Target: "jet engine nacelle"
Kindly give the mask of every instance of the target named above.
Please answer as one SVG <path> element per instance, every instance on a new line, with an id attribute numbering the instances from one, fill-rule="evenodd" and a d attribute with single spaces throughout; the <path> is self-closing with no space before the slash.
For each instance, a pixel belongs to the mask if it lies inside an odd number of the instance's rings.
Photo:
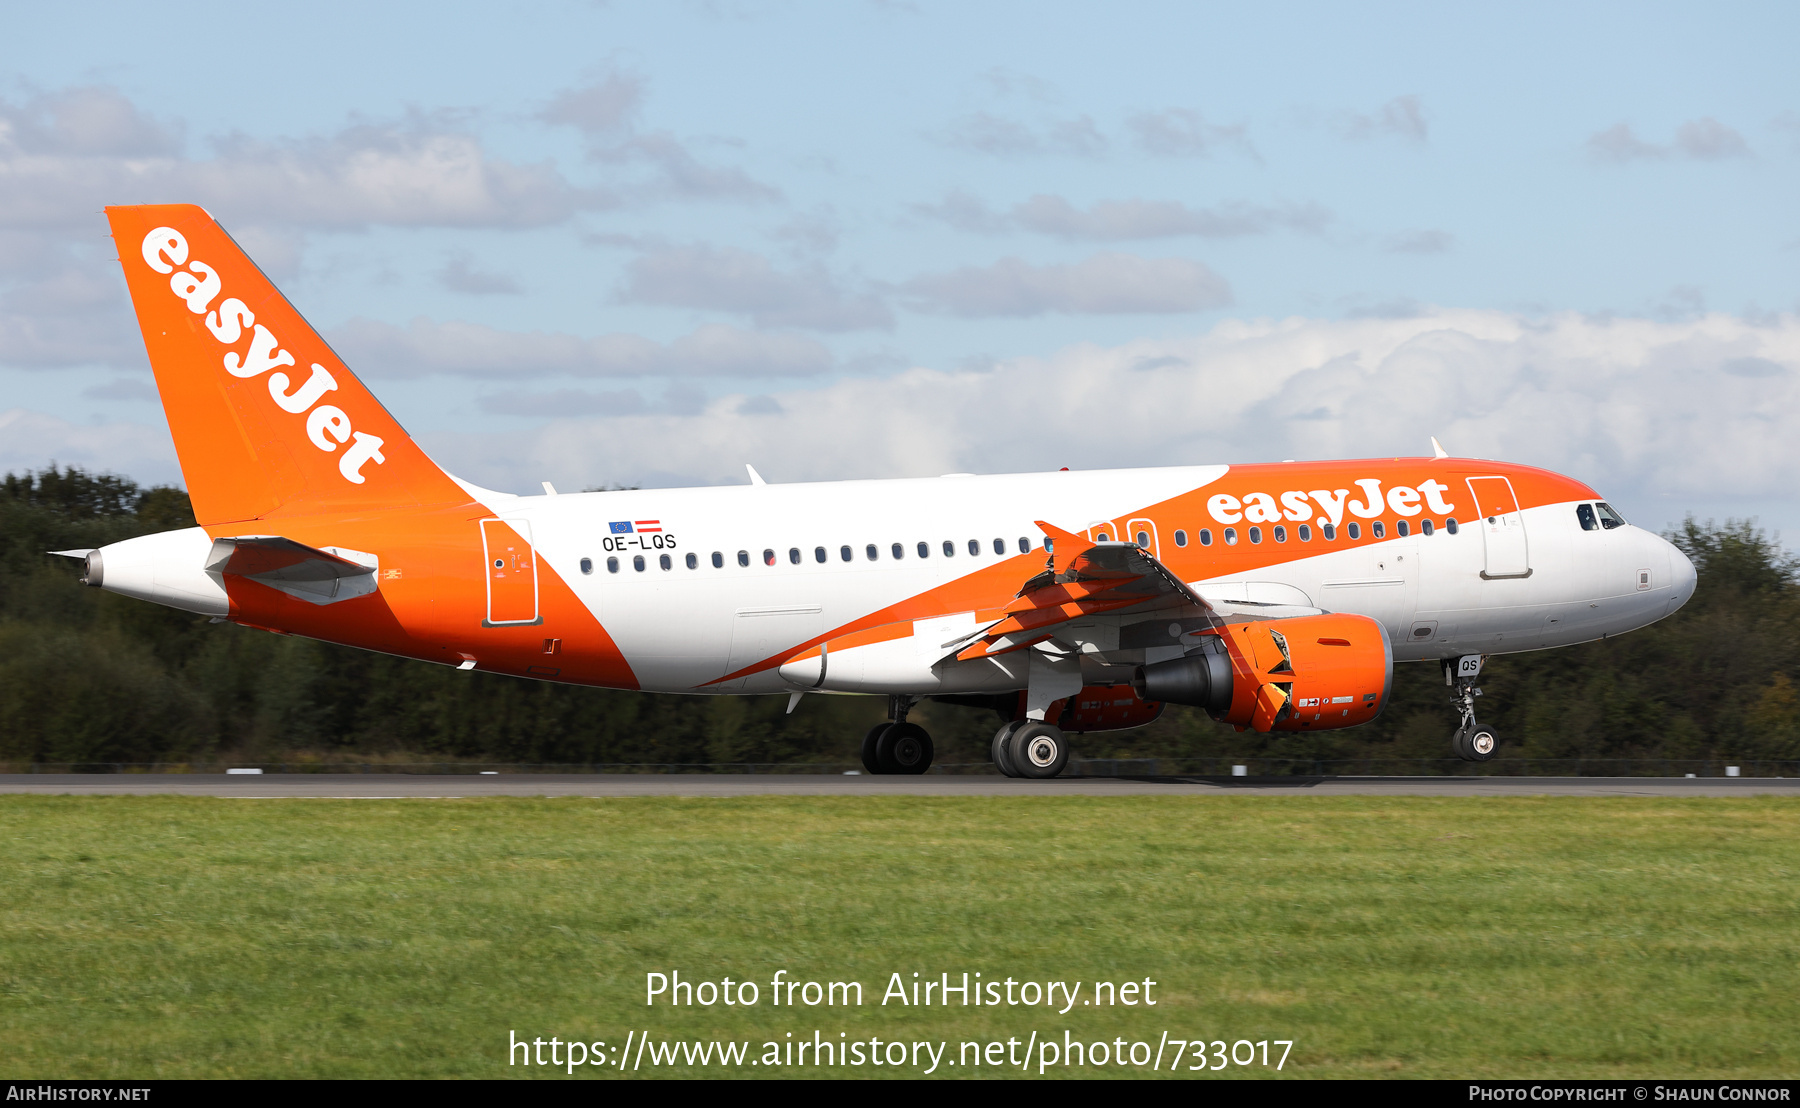
<path id="1" fill-rule="evenodd" d="M 1095 685 L 1083 687 L 1075 696 L 1052 704 L 1044 717 L 1068 732 L 1082 733 L 1142 727 L 1153 722 L 1162 714 L 1164 702 L 1143 700 L 1130 685 Z M 1022 694 L 1019 718 L 1025 718 Z"/>
<path id="2" fill-rule="evenodd" d="M 1132 683 L 1140 698 L 1204 707 L 1215 719 L 1258 732 L 1320 730 L 1354 726 L 1374 720 L 1384 708 L 1392 687 L 1392 647 L 1384 626 L 1369 617 L 1344 614 L 1326 614 L 1226 625 L 1219 634 L 1206 637 L 1202 650 L 1185 657 L 1139 667 Z"/>

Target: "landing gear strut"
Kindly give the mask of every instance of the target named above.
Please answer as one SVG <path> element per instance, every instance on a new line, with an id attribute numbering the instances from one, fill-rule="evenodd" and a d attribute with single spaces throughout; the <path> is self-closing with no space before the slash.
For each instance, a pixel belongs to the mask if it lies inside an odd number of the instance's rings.
<path id="1" fill-rule="evenodd" d="M 1474 685 L 1484 660 L 1483 655 L 1466 655 L 1456 659 L 1445 659 L 1443 663 L 1446 681 L 1453 689 L 1452 699 L 1460 714 L 1461 724 L 1452 739 L 1453 749 L 1459 758 L 1473 762 L 1485 762 L 1493 758 L 1498 751 L 1499 737 L 1491 727 L 1478 724 L 1475 719 L 1474 701 L 1483 691 Z"/>
<path id="2" fill-rule="evenodd" d="M 865 735 L 861 750 L 861 760 L 869 774 L 882 775 L 904 774 L 913 775 L 926 773 L 934 757 L 934 747 L 928 732 L 918 725 L 907 721 L 906 717 L 914 698 L 896 695 L 889 698 L 889 720 L 878 724 Z"/>

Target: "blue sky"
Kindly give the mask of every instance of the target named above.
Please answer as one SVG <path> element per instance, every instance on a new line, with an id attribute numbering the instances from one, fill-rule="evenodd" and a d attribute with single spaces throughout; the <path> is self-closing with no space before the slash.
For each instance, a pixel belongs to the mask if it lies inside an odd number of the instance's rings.
<path id="1" fill-rule="evenodd" d="M 1694 512 L 1800 523 L 1791 493 L 1800 348 L 1800 105 L 1792 58 L 1800 9 L 1778 5 L 1444 5 L 648 4 L 309 5 L 304 14 L 236 5 L 37 7 L 9 14 L 0 75 L 0 468 L 60 459 L 164 481 L 178 478 L 98 208 L 107 202 L 204 202 L 443 463 L 497 488 L 736 481 L 749 460 L 775 480 L 1415 452 L 1435 433 L 1454 451 L 1542 464 L 1591 480 L 1652 527 Z"/>

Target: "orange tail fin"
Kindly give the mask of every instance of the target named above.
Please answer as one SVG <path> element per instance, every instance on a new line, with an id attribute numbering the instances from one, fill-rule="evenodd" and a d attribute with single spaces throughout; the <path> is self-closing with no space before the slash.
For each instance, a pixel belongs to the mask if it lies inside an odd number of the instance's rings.
<path id="1" fill-rule="evenodd" d="M 197 520 L 204 525 L 277 517 L 461 502 L 470 497 L 426 455 L 211 216 L 193 204 L 106 208 Z"/>

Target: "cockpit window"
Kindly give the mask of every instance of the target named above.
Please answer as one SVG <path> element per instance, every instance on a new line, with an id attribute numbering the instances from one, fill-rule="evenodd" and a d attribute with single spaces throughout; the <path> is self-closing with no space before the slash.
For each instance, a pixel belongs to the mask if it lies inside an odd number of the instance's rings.
<path id="1" fill-rule="evenodd" d="M 1603 502 L 1595 505 L 1596 510 L 1601 524 L 1605 529 L 1612 529 L 1624 526 L 1626 522 L 1620 515 L 1607 504 Z"/>
<path id="2" fill-rule="evenodd" d="M 1577 506 L 1576 512 L 1581 528 L 1585 531 L 1592 531 L 1600 529 L 1592 505 L 1583 503 Z"/>

